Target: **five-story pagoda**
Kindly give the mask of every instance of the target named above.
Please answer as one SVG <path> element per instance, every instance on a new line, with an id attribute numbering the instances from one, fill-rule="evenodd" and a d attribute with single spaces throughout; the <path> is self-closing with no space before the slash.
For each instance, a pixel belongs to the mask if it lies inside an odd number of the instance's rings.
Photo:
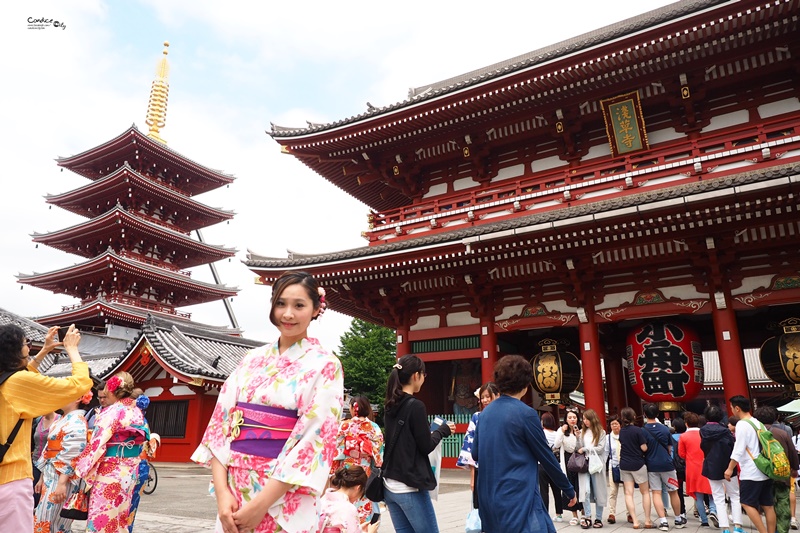
<path id="1" fill-rule="evenodd" d="M 89 179 L 91 183 L 70 191 L 46 197 L 47 202 L 87 218 L 84 222 L 53 232 L 33 235 L 34 241 L 87 258 L 84 262 L 48 272 L 17 276 L 22 283 L 79 298 L 81 303 L 64 307 L 61 312 L 37 318 L 44 325 L 75 323 L 84 328 L 99 328 L 112 324 L 128 327 L 139 327 L 149 314 L 189 320 L 190 314 L 177 311 L 179 307 L 219 300 L 236 295 L 238 289 L 219 284 L 194 280 L 186 269 L 233 256 L 237 250 L 203 242 L 199 229 L 233 218 L 233 212 L 209 207 L 195 200 L 194 196 L 231 183 L 235 178 L 201 165 L 168 148 L 158 133 L 165 123 L 168 91 L 167 42 L 152 85 L 146 121 L 150 131 L 145 135 L 134 125 L 117 137 L 77 155 L 57 159 L 58 165 Z M 191 238 L 191 231 L 196 231 L 199 239 Z"/>

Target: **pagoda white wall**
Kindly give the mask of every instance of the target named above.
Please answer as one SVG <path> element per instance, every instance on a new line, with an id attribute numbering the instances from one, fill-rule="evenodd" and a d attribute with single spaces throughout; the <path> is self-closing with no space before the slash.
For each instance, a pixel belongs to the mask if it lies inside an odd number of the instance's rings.
<path id="1" fill-rule="evenodd" d="M 424 317 L 419 317 L 416 323 L 410 327 L 410 331 L 414 331 L 432 329 L 440 327 L 440 321 L 439 316 L 422 316 Z"/>
<path id="2" fill-rule="evenodd" d="M 473 187 L 478 186 L 478 183 L 474 181 L 472 177 L 466 177 L 457 179 L 453 183 L 453 190 L 458 191 L 466 189 Z"/>
<path id="3" fill-rule="evenodd" d="M 535 173 L 535 172 L 539 172 L 565 165 L 565 162 L 558 156 L 551 156 L 543 159 L 535 160 L 531 162 L 531 171 Z"/>
<path id="4" fill-rule="evenodd" d="M 447 193 L 447 183 L 437 183 L 439 184 L 432 185 L 429 189 L 427 193 L 422 198 L 429 198 L 435 196 L 442 195 Z"/>
<path id="5" fill-rule="evenodd" d="M 190 388 L 184 385 L 178 385 L 170 388 L 170 393 L 174 396 L 194 396 L 196 393 Z"/>
<path id="6" fill-rule="evenodd" d="M 491 183 L 496 182 L 523 176 L 525 172 L 525 164 L 516 164 L 511 166 L 500 168 L 496 176 L 492 178 Z"/>

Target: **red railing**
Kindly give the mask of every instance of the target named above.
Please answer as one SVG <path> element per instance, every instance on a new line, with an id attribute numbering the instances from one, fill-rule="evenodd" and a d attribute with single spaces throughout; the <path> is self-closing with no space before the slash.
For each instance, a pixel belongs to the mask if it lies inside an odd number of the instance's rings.
<path id="1" fill-rule="evenodd" d="M 594 201 L 592 197 L 582 200 L 587 195 L 619 194 L 618 191 L 646 186 L 648 182 L 684 175 L 676 180 L 670 180 L 669 186 L 688 179 L 694 181 L 721 177 L 724 173 L 713 173 L 718 166 L 746 161 L 753 163 L 773 159 L 780 153 L 800 148 L 800 116 L 784 117 L 767 120 L 756 126 L 749 124 L 727 128 L 704 135 L 701 139 L 668 141 L 645 153 L 614 160 L 589 161 L 576 168 L 561 167 L 532 174 L 509 183 L 501 183 L 489 189 L 449 195 L 409 206 L 370 215 L 370 229 L 362 233 L 371 243 L 386 242 L 458 225 L 474 225 L 482 219 L 508 217 L 517 212 L 555 210 L 567 202 L 575 204 Z M 659 187 L 651 182 L 650 187 Z"/>
<path id="2" fill-rule="evenodd" d="M 189 277 L 191 277 L 191 271 L 181 270 L 175 265 L 164 261 L 151 258 L 132 252 L 125 250 L 121 250 L 118 255 L 135 260 L 140 262 L 158 267 Z"/>

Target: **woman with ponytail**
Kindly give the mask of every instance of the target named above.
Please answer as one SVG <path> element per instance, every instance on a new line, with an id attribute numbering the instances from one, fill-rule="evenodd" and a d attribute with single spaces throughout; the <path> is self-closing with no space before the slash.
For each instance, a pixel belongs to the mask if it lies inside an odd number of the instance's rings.
<path id="1" fill-rule="evenodd" d="M 363 396 L 351 398 L 350 407 L 352 418 L 341 423 L 337 437 L 337 446 L 340 454 L 333 463 L 332 473 L 336 472 L 342 467 L 358 466 L 363 468 L 368 477 L 373 468 L 382 466 L 383 462 L 384 442 L 383 435 L 378 425 L 372 421 L 373 415 L 371 405 L 367 397 Z M 367 498 L 361 497 L 355 504 L 358 511 L 359 519 L 362 525 L 377 523 L 380 518 L 378 505 L 373 503 Z"/>
<path id="2" fill-rule="evenodd" d="M 437 485 L 428 457 L 442 439 L 454 432 L 455 426 L 451 421 L 431 432 L 424 404 L 412 397 L 421 389 L 426 377 L 425 363 L 416 355 L 404 355 L 394 366 L 388 380 L 385 407 L 385 437 L 389 447 L 385 452 L 383 474 L 385 490 L 385 501 L 389 509 L 395 530 L 399 532 L 426 533 L 438 533 L 439 529 L 429 494 Z"/>

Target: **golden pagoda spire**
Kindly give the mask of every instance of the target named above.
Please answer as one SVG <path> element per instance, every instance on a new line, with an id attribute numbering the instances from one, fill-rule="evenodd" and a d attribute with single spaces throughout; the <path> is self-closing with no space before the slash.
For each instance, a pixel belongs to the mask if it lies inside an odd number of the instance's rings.
<path id="1" fill-rule="evenodd" d="M 169 67 L 167 59 L 169 43 L 165 41 L 164 46 L 163 56 L 159 62 L 156 71 L 156 77 L 152 84 L 145 123 L 149 126 L 148 136 L 166 145 L 166 141 L 160 137 L 159 130 L 165 126 L 169 86 L 168 83 Z"/>

